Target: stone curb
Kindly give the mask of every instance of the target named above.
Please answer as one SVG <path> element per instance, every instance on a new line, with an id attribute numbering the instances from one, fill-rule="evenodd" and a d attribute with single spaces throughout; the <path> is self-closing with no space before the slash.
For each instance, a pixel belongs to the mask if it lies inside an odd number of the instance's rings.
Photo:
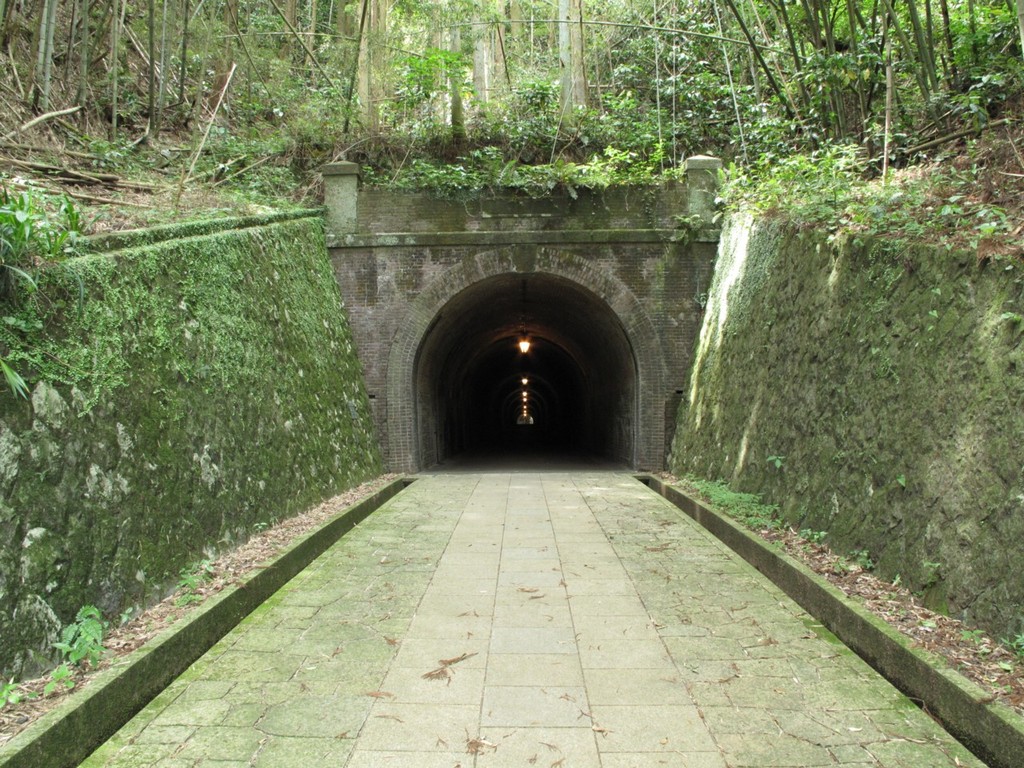
<path id="1" fill-rule="evenodd" d="M 944 660 L 912 645 L 911 640 L 871 613 L 798 561 L 773 548 L 762 539 L 726 517 L 652 476 L 636 475 L 637 479 L 674 504 L 766 576 L 904 694 L 915 702 L 980 759 L 993 768 L 1019 768 L 1024 749 L 1024 719 L 1003 705 L 993 702 L 987 692 L 948 666 Z"/>
<path id="2" fill-rule="evenodd" d="M 73 696 L 0 748 L 0 766 L 12 768 L 69 768 L 76 766 L 113 735 L 140 710 L 243 619 L 351 529 L 407 486 L 410 481 L 399 479 L 345 510 L 320 528 L 297 542 L 241 583 L 209 599 L 194 613 L 98 675 L 82 692 Z"/>

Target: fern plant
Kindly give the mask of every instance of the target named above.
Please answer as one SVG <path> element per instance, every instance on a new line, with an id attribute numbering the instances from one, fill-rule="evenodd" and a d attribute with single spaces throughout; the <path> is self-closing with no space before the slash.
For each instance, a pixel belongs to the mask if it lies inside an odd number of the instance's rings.
<path id="1" fill-rule="evenodd" d="M 61 634 L 61 640 L 53 645 L 60 651 L 66 663 L 78 666 L 85 662 L 95 667 L 104 653 L 103 639 L 107 625 L 98 609 L 91 605 L 86 605 L 79 610 L 73 623 L 65 627 Z"/>

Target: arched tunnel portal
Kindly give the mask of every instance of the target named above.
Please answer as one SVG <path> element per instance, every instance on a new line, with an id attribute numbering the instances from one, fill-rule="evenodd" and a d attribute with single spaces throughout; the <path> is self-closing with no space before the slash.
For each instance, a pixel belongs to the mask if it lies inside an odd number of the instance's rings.
<path id="1" fill-rule="evenodd" d="M 418 471 L 459 455 L 523 451 L 538 454 L 562 452 L 639 469 L 660 468 L 664 455 L 667 376 L 664 349 L 658 330 L 641 301 L 613 272 L 582 253 L 547 247 L 521 247 L 479 252 L 437 271 L 405 308 L 389 350 L 386 372 L 386 419 L 390 466 L 399 471 Z M 525 338 L 531 343 L 528 352 L 521 352 L 518 343 Z M 524 388 L 527 410 L 522 412 Z"/>
<path id="2" fill-rule="evenodd" d="M 357 187 L 355 164 L 343 163 L 325 176 L 328 247 L 359 357 L 385 465 L 392 472 L 417 472 L 459 455 L 482 455 L 499 450 L 572 451 L 638 470 L 661 470 L 686 386 L 719 236 L 710 224 L 713 172 L 688 167 L 686 185 L 553 193 L 542 200 L 502 191 L 451 200 L 429 195 Z M 679 216 L 707 221 L 708 227 L 680 229 Z M 525 330 L 532 346 L 524 355 L 516 345 Z M 524 377 L 527 411 L 523 412 Z"/>
<path id="3" fill-rule="evenodd" d="M 619 317 L 601 297 L 574 281 L 550 273 L 504 273 L 478 281 L 450 298 L 434 316 L 417 350 L 412 377 L 416 407 L 415 427 L 421 465 L 426 465 L 458 456 L 573 455 L 635 466 L 638 422 L 638 369 L 632 344 Z"/>

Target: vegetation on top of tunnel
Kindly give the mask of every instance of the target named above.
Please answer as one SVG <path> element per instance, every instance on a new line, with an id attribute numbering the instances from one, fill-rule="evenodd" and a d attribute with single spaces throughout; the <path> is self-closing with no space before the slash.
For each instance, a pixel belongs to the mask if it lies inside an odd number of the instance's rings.
<path id="1" fill-rule="evenodd" d="M 100 229 L 173 221 L 185 213 L 252 212 L 318 198 L 320 164 L 343 158 L 360 164 L 367 183 L 461 195 L 501 186 L 535 194 L 617 184 L 647 184 L 677 178 L 687 155 L 716 154 L 732 164 L 730 199 L 751 199 L 755 188 L 770 188 L 755 201 L 760 208 L 785 209 L 811 224 L 833 219 L 857 231 L 883 229 L 890 221 L 909 238 L 942 226 L 985 248 L 987 240 L 1013 237 L 1017 211 L 1001 200 L 1019 187 L 1023 166 L 1002 167 L 1008 176 L 990 175 L 1007 194 L 975 193 L 981 178 L 948 179 L 935 196 L 934 214 L 915 217 L 914 206 L 924 202 L 897 183 L 853 208 L 833 199 L 864 196 L 858 182 L 889 176 L 884 166 L 905 169 L 973 153 L 963 140 L 1013 129 L 1022 109 L 1022 39 L 1011 0 L 932 4 L 918 0 L 897 4 L 816 0 L 791 7 L 769 2 L 636 3 L 566 0 L 565 19 L 554 19 L 550 2 L 461 0 L 345 0 L 341 2 L 242 0 L 200 3 L 194 9 L 132 0 L 8 0 L 0 5 L 0 38 L 10 59 L 0 76 L 7 97 L 0 121 L 1 182 L 12 189 L 63 190 L 103 216 L 91 225 Z"/>
<path id="2" fill-rule="evenodd" d="M 873 177 L 867 153 L 853 145 L 834 145 L 807 153 L 783 157 L 764 154 L 752 166 L 741 168 L 734 164 L 725 169 L 721 197 L 728 209 L 752 212 L 762 218 L 783 218 L 801 228 L 828 232 L 830 238 L 851 238 L 856 242 L 873 240 L 889 251 L 901 251 L 909 244 L 936 243 L 948 250 L 970 250 L 982 258 L 1024 258 L 1024 199 L 1021 194 L 1024 177 L 1024 156 L 1017 148 L 1024 145 L 1024 130 L 1006 128 L 1003 134 L 968 143 L 961 154 L 919 166 L 888 177 Z"/>

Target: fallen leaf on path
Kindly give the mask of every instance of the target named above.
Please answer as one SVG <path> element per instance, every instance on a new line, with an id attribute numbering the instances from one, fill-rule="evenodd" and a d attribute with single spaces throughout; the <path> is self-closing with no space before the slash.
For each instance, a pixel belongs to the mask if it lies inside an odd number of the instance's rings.
<path id="1" fill-rule="evenodd" d="M 480 754 L 488 749 L 495 751 L 497 750 L 497 745 L 480 738 L 469 738 L 466 743 L 467 753 L 474 755 Z"/>
<path id="2" fill-rule="evenodd" d="M 457 657 L 447 659 L 443 659 L 438 662 L 443 666 L 448 667 L 478 655 L 477 651 L 469 653 L 464 653 Z"/>
<path id="3" fill-rule="evenodd" d="M 453 674 L 448 668 L 471 657 L 478 655 L 476 651 L 471 653 L 464 653 L 457 657 L 439 660 L 439 667 L 422 675 L 422 679 L 435 680 L 445 679 L 450 681 Z"/>

